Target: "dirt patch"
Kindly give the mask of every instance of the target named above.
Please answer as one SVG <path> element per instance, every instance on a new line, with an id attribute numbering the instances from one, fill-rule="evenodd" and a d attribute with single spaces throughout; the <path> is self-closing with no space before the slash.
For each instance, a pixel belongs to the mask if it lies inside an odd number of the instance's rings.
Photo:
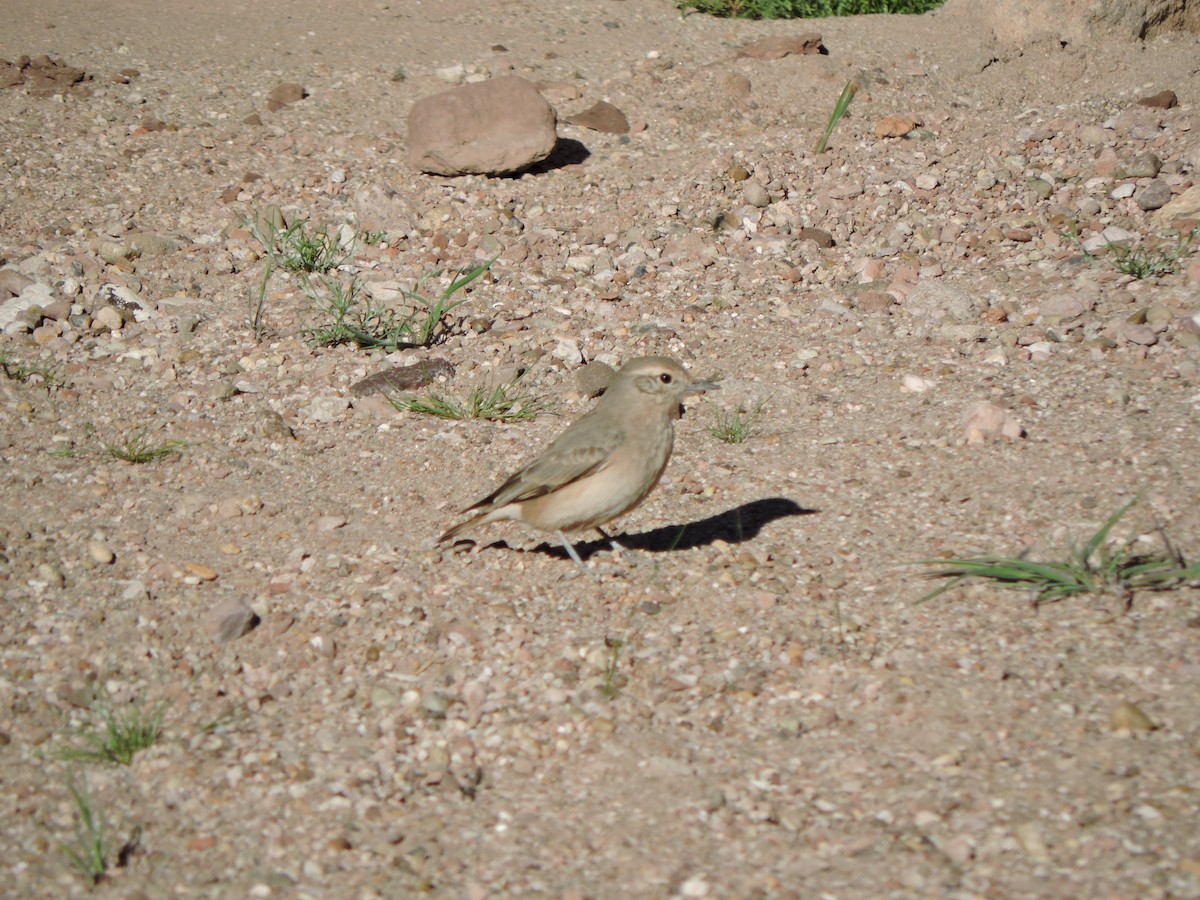
<path id="1" fill-rule="evenodd" d="M 142 3 L 106 2 L 83 19 L 25 1 L 8 11 L 0 57 L 48 57 L 103 76 L 44 98 L 22 83 L 0 92 L 0 235 L 2 339 L 0 537 L 0 802 L 10 896 L 83 895 L 87 886 L 58 850 L 75 839 L 69 773 L 83 774 L 112 834 L 111 869 L 96 896 L 766 896 L 1200 896 L 1197 590 L 1073 600 L 1034 611 L 1023 596 L 975 586 L 926 604 L 913 560 L 993 552 L 1048 557 L 1085 538 L 1133 495 L 1144 497 L 1113 537 L 1158 549 L 1160 525 L 1190 559 L 1199 555 L 1200 271 L 1196 248 L 1137 201 L 1184 198 L 1200 170 L 1198 38 L 1171 32 L 1137 43 L 1102 35 L 1010 39 L 958 8 L 926 16 L 789 23 L 682 18 L 669 2 L 609 0 L 574 9 L 514 3 L 340 4 L 337 13 L 289 3 L 256 4 L 252 25 L 228 2 L 148 15 Z M 477 549 L 435 547 L 434 537 L 592 405 L 582 366 L 661 353 L 723 387 L 676 422 L 676 454 L 655 494 L 617 525 L 624 554 L 587 535 L 576 546 L 599 580 L 584 578 L 553 539 L 496 524 Z M 551 87 L 562 151 L 521 177 L 438 179 L 408 168 L 405 118 L 414 101 L 463 81 L 512 73 Z M 494 258 L 426 352 L 312 346 L 315 279 L 277 269 L 263 288 L 264 252 L 248 228 L 271 208 L 328 232 L 349 258 L 325 275 L 386 307 L 418 288 L 433 298 L 461 268 Z M 458 394 L 513 378 L 560 413 L 517 425 L 421 418 L 354 387 L 373 375 L 438 359 L 436 390 Z M 63 760 L 97 721 L 97 697 L 123 710 L 165 708 L 162 737 L 127 766 Z M 745 59 L 737 48 L 816 31 L 828 53 Z M 745 443 L 722 442 L 711 428 L 737 407 L 762 412 Z M 623 114 L 628 134 L 568 124 L 602 100 Z M 849 80 L 861 86 L 823 155 L 812 151 Z M 285 106 L 270 103 L 279 84 L 304 86 Z M 1170 89 L 1174 108 L 1137 103 Z"/>

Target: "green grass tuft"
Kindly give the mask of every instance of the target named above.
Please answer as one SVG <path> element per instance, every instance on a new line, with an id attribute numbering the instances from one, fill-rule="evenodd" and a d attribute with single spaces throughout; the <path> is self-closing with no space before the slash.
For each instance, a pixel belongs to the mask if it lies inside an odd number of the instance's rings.
<path id="1" fill-rule="evenodd" d="M 758 432 L 758 424 L 767 406 L 767 401 L 761 401 L 750 407 L 740 403 L 734 410 L 716 410 L 716 424 L 707 428 L 710 434 L 722 441 L 731 444 L 741 444 Z"/>
<path id="2" fill-rule="evenodd" d="M 157 444 L 150 439 L 148 426 L 129 430 L 113 444 L 101 442 L 104 452 L 112 458 L 134 464 L 143 464 L 158 461 L 171 456 L 180 455 L 183 449 L 190 446 L 189 442 L 181 440 L 167 440 Z"/>
<path id="3" fill-rule="evenodd" d="M 919 14 L 940 7 L 945 0 L 676 0 L 676 8 L 685 14 L 689 9 L 719 17 L 758 19 L 815 18 L 872 14 Z"/>
<path id="4" fill-rule="evenodd" d="M 442 292 L 431 301 L 420 292 L 431 273 L 424 274 L 412 290 L 404 291 L 405 296 L 413 305 L 419 327 L 416 332 L 416 341 L 421 346 L 428 346 L 435 343 L 445 325 L 445 318 L 450 312 L 467 302 L 469 298 L 465 297 L 455 300 L 454 295 L 481 276 L 491 268 L 497 256 L 483 262 L 460 269 Z"/>
<path id="5" fill-rule="evenodd" d="M 307 220 L 299 219 L 286 228 L 281 229 L 270 220 L 251 224 L 252 233 L 278 266 L 288 271 L 324 274 L 337 268 L 353 257 L 354 245 L 343 249 L 336 234 L 327 228 L 320 228 L 309 232 Z"/>
<path id="6" fill-rule="evenodd" d="M 111 698 L 103 696 L 93 704 L 92 709 L 100 721 L 101 727 L 83 735 L 84 746 L 66 749 L 62 754 L 65 759 L 109 762 L 129 766 L 137 753 L 154 745 L 161 734 L 167 705 L 162 702 L 146 710 L 141 703 L 135 703 L 121 709 L 113 705 Z"/>
<path id="7" fill-rule="evenodd" d="M 969 579 L 988 581 L 1004 588 L 1032 593 L 1034 607 L 1082 594 L 1115 594 L 1123 598 L 1127 607 L 1136 591 L 1173 589 L 1189 585 L 1200 585 L 1200 563 L 1189 564 L 1176 551 L 1160 527 L 1159 533 L 1166 548 L 1165 555 L 1151 555 L 1132 552 L 1132 541 L 1111 549 L 1107 546 L 1108 536 L 1114 527 L 1137 502 L 1136 497 L 1112 515 L 1088 540 L 1082 548 L 1072 549 L 1064 561 L 1036 562 L 1019 557 L 988 556 L 937 560 L 921 560 L 916 564 L 940 566 L 929 577 L 950 579 L 947 583 L 917 601 L 923 603 Z"/>
<path id="8" fill-rule="evenodd" d="M 443 394 L 415 395 L 388 395 L 388 399 L 397 410 L 456 420 L 481 419 L 510 423 L 530 420 L 547 411 L 546 405 L 530 395 L 518 386 L 519 376 L 509 382 L 497 385 L 478 386 L 472 389 L 465 399 Z"/>
<path id="9" fill-rule="evenodd" d="M 309 232 L 307 220 L 298 220 L 285 227 L 281 212 L 274 207 L 252 218 L 242 217 L 242 224 L 260 245 L 265 259 L 263 275 L 258 285 L 250 290 L 247 305 L 247 319 L 256 341 L 262 342 L 266 335 L 266 301 L 268 284 L 274 271 L 279 268 L 292 272 L 323 274 L 333 271 L 353 257 L 358 234 L 348 248 L 343 248 L 335 231 L 325 228 Z M 369 241 L 372 235 L 365 235 Z"/>
<path id="10" fill-rule="evenodd" d="M 408 306 L 398 310 L 374 302 L 364 295 L 361 282 L 354 280 L 348 286 L 335 278 L 321 278 L 317 284 L 309 283 L 306 292 L 319 317 L 319 323 L 304 329 L 308 339 L 317 346 L 329 346 L 351 342 L 363 348 L 389 351 L 431 346 L 443 338 L 448 330 L 447 317 L 453 310 L 470 300 L 465 296 L 455 299 L 455 295 L 489 269 L 494 262 L 494 258 L 460 270 L 440 294 L 431 299 L 421 292 L 430 274 L 425 274 L 412 289 L 402 291 Z"/>
<path id="11" fill-rule="evenodd" d="M 62 383 L 58 368 L 50 364 L 40 363 L 27 363 L 17 360 L 6 352 L 0 352 L 0 370 L 7 379 L 21 383 L 40 382 L 47 390 Z"/>
<path id="12" fill-rule="evenodd" d="M 1114 266 L 1120 272 L 1141 280 L 1173 274 L 1179 268 L 1179 262 L 1200 229 L 1195 229 L 1187 235 L 1179 235 L 1174 246 L 1165 246 L 1160 242 L 1155 246 L 1140 245 L 1132 248 L 1110 245 L 1114 260 Z"/>
<path id="13" fill-rule="evenodd" d="M 1116 270 L 1140 280 L 1173 274 L 1178 270 L 1181 258 L 1187 253 L 1193 241 L 1200 233 L 1200 226 L 1190 232 L 1177 234 L 1172 245 L 1165 236 L 1132 248 L 1107 242 L 1099 252 L 1107 252 Z M 1074 243 L 1089 261 L 1095 262 L 1098 255 L 1088 250 L 1079 235 L 1077 223 L 1072 223 L 1060 235 Z"/>
<path id="14" fill-rule="evenodd" d="M 319 277 L 307 279 L 301 288 L 319 314 L 320 321 L 305 328 L 304 333 L 317 347 L 353 343 L 362 348 L 391 350 L 430 346 L 445 336 L 448 314 L 470 298 L 454 296 L 486 271 L 495 263 L 495 258 L 459 270 L 440 294 L 430 299 L 421 292 L 431 273 L 424 274 L 412 290 L 402 291 L 408 306 L 397 311 L 364 298 L 362 281 L 353 278 L 348 284 L 331 274 L 353 257 L 357 243 L 376 244 L 386 241 L 386 232 L 357 231 L 348 248 L 341 243 L 336 229 L 324 228 L 309 232 L 306 220 L 298 220 L 285 228 L 282 213 L 273 206 L 252 218 L 243 217 L 242 224 L 259 244 L 265 261 L 261 280 L 250 288 L 247 303 L 247 322 L 256 340 L 261 342 L 267 334 L 266 313 L 268 283 L 277 269 Z"/>
<path id="15" fill-rule="evenodd" d="M 357 342 L 366 346 L 384 346 L 389 338 L 398 341 L 405 332 L 395 320 L 395 314 L 388 310 L 373 306 L 362 298 L 362 281 L 354 279 L 348 285 L 335 278 L 322 278 L 316 283 L 308 282 L 304 290 L 320 319 L 320 323 L 308 327 L 303 331 L 308 340 L 316 346 L 335 346 L 340 344 Z"/>

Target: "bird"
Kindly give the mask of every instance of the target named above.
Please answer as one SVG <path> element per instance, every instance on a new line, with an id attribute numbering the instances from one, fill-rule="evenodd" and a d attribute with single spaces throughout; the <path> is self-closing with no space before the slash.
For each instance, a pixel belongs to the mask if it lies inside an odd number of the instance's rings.
<path id="1" fill-rule="evenodd" d="M 681 416 L 685 397 L 718 389 L 717 384 L 693 379 L 681 363 L 665 356 L 631 358 L 619 369 L 594 408 L 572 424 L 533 461 L 511 474 L 497 489 L 462 511 L 475 513 L 439 536 L 438 544 L 453 539 L 474 526 L 510 519 L 557 536 L 567 553 L 586 575 L 587 570 L 566 533 L 595 528 L 605 539 L 612 540 L 600 527 L 637 507 L 659 482 L 671 455 L 674 441 L 674 420 Z"/>

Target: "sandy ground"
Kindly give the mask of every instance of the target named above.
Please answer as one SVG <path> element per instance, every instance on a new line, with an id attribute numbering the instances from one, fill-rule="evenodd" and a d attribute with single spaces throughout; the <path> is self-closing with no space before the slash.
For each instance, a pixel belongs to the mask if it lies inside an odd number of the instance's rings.
<path id="1" fill-rule="evenodd" d="M 1176 33 L 1144 43 L 995 32 L 965 4 L 926 17 L 759 24 L 680 16 L 666 1 L 618 0 L 563 6 L 529 3 L 101 3 L 7 3 L 0 58 L 49 53 L 91 76 L 61 96 L 0 89 L 0 258 L 58 310 L 0 339 L 11 374 L 0 381 L 0 808 L 5 896 L 202 897 L 1200 897 L 1200 591 L 1079 598 L 1034 610 L 1029 595 L 967 586 L 926 604 L 918 559 L 989 552 L 1059 558 L 1130 499 L 1143 497 L 1112 535 L 1145 552 L 1160 550 L 1159 525 L 1189 559 L 1199 556 L 1200 273 L 1193 243 L 1169 273 L 1137 280 L 1077 245 L 1115 226 L 1146 247 L 1175 247 L 1163 221 L 1136 201 L 1156 181 L 1178 198 L 1200 180 L 1200 40 Z M 477 545 L 435 546 L 435 535 L 590 406 L 574 370 L 649 354 L 673 355 L 723 391 L 688 403 L 664 483 L 623 521 L 625 554 L 584 539 L 589 578 L 537 533 L 493 525 Z M 247 314 L 265 262 L 241 221 L 266 209 L 351 231 L 392 190 L 382 242 L 359 245 L 335 277 L 363 279 L 379 297 L 497 255 L 433 348 L 393 353 L 313 345 L 304 329 L 320 322 L 297 274 L 271 277 L 257 337 Z M 624 137 L 560 124 L 574 154 L 521 178 L 430 178 L 407 167 L 404 118 L 413 101 L 466 78 L 511 72 L 544 82 L 562 118 L 607 98 L 635 124 Z M 350 391 L 366 375 L 437 356 L 456 368 L 436 389 L 456 395 L 511 374 L 556 413 L 519 424 L 431 419 Z M 164 710 L 163 736 L 126 766 L 73 758 L 105 710 Z M 111 842 L 108 875 L 93 889 L 61 851 L 76 841 L 71 784 L 85 779 Z M 735 56 L 751 39 L 819 30 L 829 54 L 759 61 Z M 1022 437 L 970 440 L 963 419 L 979 401 L 1005 412 Z M 823 156 L 811 152 L 840 89 L 853 76 L 864 85 Z M 722 413 L 763 406 L 756 433 L 736 444 L 711 434 Z M 108 454 L 137 435 L 180 452 L 138 466 Z M 920 123 L 907 138 L 877 138 L 876 123 L 892 114 Z M 304 86 L 306 99 L 268 111 L 268 94 L 286 81 Z M 257 627 L 229 642 L 219 629 L 250 609 Z M 1175 109 L 1141 108 L 1135 100 L 1169 88 Z"/>

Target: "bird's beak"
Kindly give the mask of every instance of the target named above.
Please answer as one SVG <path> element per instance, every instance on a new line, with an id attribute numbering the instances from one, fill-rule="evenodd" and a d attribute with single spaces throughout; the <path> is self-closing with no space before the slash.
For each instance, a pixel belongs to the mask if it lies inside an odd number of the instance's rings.
<path id="1" fill-rule="evenodd" d="M 687 388 L 686 394 L 703 393 L 721 389 L 718 384 L 710 382 L 701 381 L 699 382 L 694 382 Z"/>

